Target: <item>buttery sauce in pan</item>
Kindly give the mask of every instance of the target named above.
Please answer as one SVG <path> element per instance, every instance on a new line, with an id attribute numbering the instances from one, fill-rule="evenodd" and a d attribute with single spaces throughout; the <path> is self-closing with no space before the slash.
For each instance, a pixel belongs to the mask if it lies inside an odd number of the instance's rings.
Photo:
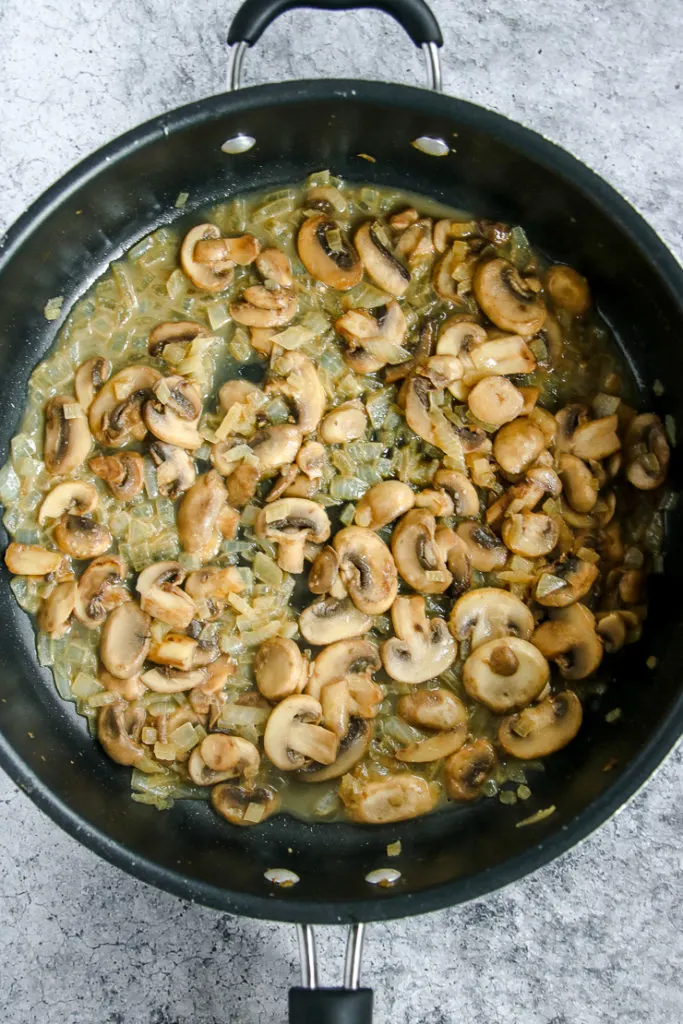
<path id="1" fill-rule="evenodd" d="M 234 824 L 255 825 L 281 810 L 304 818 L 388 822 L 417 816 L 449 801 L 495 796 L 507 805 L 529 799 L 542 759 L 571 741 L 582 724 L 582 698 L 599 689 L 602 658 L 639 637 L 646 613 L 645 576 L 660 567 L 662 489 L 670 456 L 666 433 L 658 417 L 632 409 L 630 384 L 608 329 L 593 308 L 588 283 L 571 268 L 550 265 L 531 247 L 522 228 L 473 219 L 415 196 L 343 183 L 322 171 L 298 187 L 236 199 L 153 232 L 117 261 L 72 310 L 51 353 L 32 373 L 25 414 L 0 481 L 10 545 L 5 555 L 17 601 L 36 618 L 38 656 L 113 759 L 132 768 L 133 799 L 165 810 L 179 797 L 209 799 L 216 810 Z M 59 300 L 50 300 L 45 316 L 59 316 Z"/>

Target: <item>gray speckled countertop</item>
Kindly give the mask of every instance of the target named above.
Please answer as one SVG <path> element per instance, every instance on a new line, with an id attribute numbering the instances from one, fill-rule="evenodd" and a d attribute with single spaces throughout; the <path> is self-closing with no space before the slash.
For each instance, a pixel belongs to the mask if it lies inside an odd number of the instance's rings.
<path id="1" fill-rule="evenodd" d="M 683 1019 L 681 926 L 683 878 L 681 859 L 683 751 L 678 750 L 628 808 L 579 848 L 523 882 L 457 910 L 369 928 L 363 978 L 377 990 L 377 1024 L 448 1024 L 464 1019 L 486 1024 L 672 1024 Z M 285 989 L 299 977 L 294 928 L 222 916 L 151 889 L 99 860 L 55 827 L 4 776 L 0 778 L 0 1014 L 7 1024 L 218 1024 L 285 1020 Z M 683 140 L 683 7 L 663 0 L 529 0 L 520 7 L 498 0 L 477 4 L 432 0 L 444 30 L 445 91 L 498 109 L 566 147 L 608 179 L 641 210 L 679 258 L 683 257 L 683 189 L 680 169 Z M 221 90 L 225 69 L 223 39 L 237 0 L 176 0 L 168 5 L 142 0 L 2 0 L 0 7 L 0 107 L 1 231 L 42 190 L 83 156 L 108 139 L 163 110 Z M 423 81 L 420 60 L 398 28 L 383 15 L 365 12 L 353 15 L 285 15 L 247 59 L 246 81 L 329 74 L 372 77 L 391 64 L 389 78 L 407 82 Z M 327 928 L 320 936 L 323 977 L 334 984 L 341 975 L 342 932 Z"/>

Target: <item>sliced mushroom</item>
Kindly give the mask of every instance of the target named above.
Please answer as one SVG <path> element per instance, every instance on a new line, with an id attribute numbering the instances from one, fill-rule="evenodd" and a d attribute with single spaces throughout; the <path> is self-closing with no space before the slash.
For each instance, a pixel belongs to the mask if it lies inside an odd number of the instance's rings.
<path id="1" fill-rule="evenodd" d="M 106 456 L 101 454 L 89 460 L 89 467 L 94 474 L 107 483 L 112 494 L 121 501 L 128 501 L 138 495 L 142 490 L 144 482 L 144 465 L 142 457 L 136 452 L 124 452 L 119 454 Z"/>
<path id="2" fill-rule="evenodd" d="M 308 585 L 311 592 L 315 594 L 329 594 L 333 597 L 341 599 L 346 596 L 346 588 L 339 576 L 339 557 L 334 548 L 328 545 L 323 548 L 312 562 L 308 580 Z"/>
<path id="3" fill-rule="evenodd" d="M 485 432 L 476 426 L 456 426 L 448 420 L 438 407 L 432 406 L 432 396 L 435 390 L 425 377 L 417 375 L 406 381 L 404 394 L 405 400 L 405 415 L 407 423 L 417 435 L 447 453 L 454 445 L 466 452 L 475 451 L 483 446 L 487 440 Z"/>
<path id="4" fill-rule="evenodd" d="M 403 231 L 396 244 L 395 251 L 396 256 L 407 260 L 410 268 L 414 268 L 434 255 L 433 224 L 431 218 L 421 218 Z"/>
<path id="5" fill-rule="evenodd" d="M 591 512 L 597 502 L 599 486 L 598 481 L 586 464 L 576 456 L 568 453 L 562 453 L 558 460 L 558 473 L 563 485 L 563 490 L 568 502 L 575 511 L 582 514 Z"/>
<path id="6" fill-rule="evenodd" d="M 201 686 L 206 679 L 202 669 L 181 670 L 170 667 L 149 669 L 141 675 L 141 679 L 145 686 L 154 692 L 165 694 L 171 694 L 187 692 Z"/>
<path id="7" fill-rule="evenodd" d="M 546 309 L 541 293 L 529 286 L 529 282 L 523 279 L 513 264 L 502 258 L 495 258 L 478 265 L 473 280 L 473 289 L 476 300 L 484 312 L 497 327 L 526 336 L 534 335 L 542 328 L 546 318 Z"/>
<path id="8" fill-rule="evenodd" d="M 535 759 L 547 756 L 564 747 L 575 737 L 581 726 L 583 715 L 581 702 L 573 691 L 566 691 L 550 696 L 538 704 L 522 711 L 503 720 L 498 730 L 498 741 L 506 752 L 521 759 Z"/>
<path id="9" fill-rule="evenodd" d="M 381 482 L 372 486 L 359 501 L 356 506 L 355 521 L 358 526 L 377 531 L 414 507 L 415 501 L 415 493 L 407 484 L 392 480 Z"/>
<path id="10" fill-rule="evenodd" d="M 196 479 L 196 472 L 193 458 L 188 451 L 174 445 L 155 440 L 150 446 L 150 453 L 157 468 L 157 484 L 160 494 L 173 500 L 191 488 Z"/>
<path id="11" fill-rule="evenodd" d="M 447 493 L 453 501 L 455 515 L 462 517 L 475 517 L 479 515 L 480 508 L 479 497 L 473 484 L 464 473 L 455 470 L 439 469 L 434 476 L 434 485 Z"/>
<path id="12" fill-rule="evenodd" d="M 299 617 L 299 628 L 304 638 L 314 645 L 323 646 L 337 641 L 360 636 L 368 632 L 372 625 L 371 617 L 361 612 L 348 597 L 340 600 L 330 597 L 326 597 L 314 602 L 303 611 Z"/>
<path id="13" fill-rule="evenodd" d="M 101 707 L 98 715 L 97 730 L 98 739 L 108 756 L 117 763 L 126 766 L 135 765 L 144 755 L 144 748 L 141 743 L 140 739 L 146 716 L 145 709 L 141 707 L 129 707 L 121 701 Z"/>
<path id="14" fill-rule="evenodd" d="M 47 471 L 52 475 L 66 474 L 80 467 L 86 459 L 92 444 L 92 438 L 88 425 L 88 421 L 82 408 L 74 399 L 64 396 L 56 396 L 48 401 L 45 408 L 45 424 L 43 457 Z"/>
<path id="15" fill-rule="evenodd" d="M 148 336 L 148 350 L 151 356 L 162 357 L 166 346 L 170 344 L 183 344 L 188 345 L 199 337 L 207 336 L 209 332 L 206 327 L 196 321 L 165 321 L 155 326 Z"/>
<path id="16" fill-rule="evenodd" d="M 115 693 L 124 700 L 130 702 L 137 700 L 148 691 L 138 675 L 127 679 L 121 679 L 113 676 L 100 665 L 97 672 L 97 678 L 100 683 L 108 692 Z"/>
<path id="17" fill-rule="evenodd" d="M 197 640 L 185 634 L 171 632 L 165 634 L 161 640 L 152 640 L 147 659 L 155 663 L 184 671 L 188 671 L 192 668 L 198 644 Z"/>
<path id="18" fill-rule="evenodd" d="M 444 490 L 429 488 L 425 488 L 416 495 L 416 505 L 418 508 L 425 509 L 436 517 L 447 517 L 454 515 L 454 507 L 453 502 L 449 495 Z"/>
<path id="19" fill-rule="evenodd" d="M 466 744 L 448 759 L 444 767 L 444 779 L 448 795 L 453 799 L 461 801 L 475 800 L 480 794 L 482 787 L 496 767 L 496 757 L 492 745 L 485 739 L 477 739 Z"/>
<path id="20" fill-rule="evenodd" d="M 513 420 L 522 413 L 524 405 L 524 398 L 520 390 L 513 385 L 506 377 L 494 375 L 483 379 L 476 384 L 468 394 L 468 405 L 471 412 L 477 419 L 486 423 L 499 426 Z"/>
<path id="21" fill-rule="evenodd" d="M 548 270 L 545 277 L 545 287 L 555 307 L 566 310 L 573 316 L 583 316 L 591 306 L 591 297 L 587 280 L 571 267 L 560 265 L 553 265 Z"/>
<path id="22" fill-rule="evenodd" d="M 444 689 L 414 691 L 402 697 L 398 704 L 398 713 L 405 721 L 417 727 L 439 731 L 451 731 L 467 724 L 468 719 L 465 705 L 451 691 Z"/>
<path id="23" fill-rule="evenodd" d="M 292 288 L 294 284 L 294 277 L 289 259 L 286 254 L 277 248 L 271 247 L 262 250 L 256 259 L 256 265 L 259 272 L 267 281 L 271 281 L 282 288 Z"/>
<path id="24" fill-rule="evenodd" d="M 293 319 L 298 310 L 298 301 L 296 295 L 293 291 L 285 289 L 271 290 L 262 285 L 253 285 L 245 289 L 241 301 L 232 303 L 229 308 L 232 319 L 238 323 L 253 328 L 272 328 L 286 325 Z"/>
<path id="25" fill-rule="evenodd" d="M 330 766 L 336 759 L 339 744 L 338 737 L 331 731 L 319 725 L 322 718 L 322 709 L 319 701 L 307 694 L 298 694 L 287 697 L 276 706 L 269 716 L 264 736 L 264 751 L 271 761 L 278 769 L 289 771 L 300 769 L 310 760 Z"/>
<path id="26" fill-rule="evenodd" d="M 154 384 L 154 398 L 146 402 L 143 409 L 144 420 L 147 427 L 154 436 L 165 443 L 190 450 L 198 448 L 202 443 L 202 438 L 197 429 L 202 408 L 201 396 L 196 385 L 180 375 L 166 378 L 162 378 Z"/>
<path id="27" fill-rule="evenodd" d="M 443 593 L 451 585 L 452 577 L 446 566 L 445 559 L 435 540 L 436 522 L 433 515 L 423 509 L 413 509 L 405 514 L 395 527 L 392 537 L 392 550 L 396 566 L 402 578 L 415 590 L 425 594 Z"/>
<path id="28" fill-rule="evenodd" d="M 78 515 L 86 515 L 96 509 L 99 499 L 98 491 L 92 484 L 79 480 L 58 483 L 46 496 L 39 507 L 38 518 L 39 525 L 43 525 L 51 519 L 59 519 L 64 513 L 69 512 Z"/>
<path id="29" fill-rule="evenodd" d="M 523 473 L 533 464 L 545 447 L 545 439 L 540 429 L 527 417 L 519 417 L 515 420 L 501 427 L 495 437 L 493 444 L 493 455 L 503 472 L 513 479 L 518 477 Z"/>
<path id="30" fill-rule="evenodd" d="M 74 610 L 77 619 L 89 629 L 95 629 L 102 625 L 112 610 L 130 599 L 130 595 L 125 586 L 124 581 L 128 571 L 126 563 L 117 555 L 103 555 L 90 562 L 78 581 Z"/>
<path id="31" fill-rule="evenodd" d="M 239 826 L 248 826 L 260 824 L 279 810 L 279 800 L 275 791 L 267 787 L 248 788 L 225 782 L 214 786 L 211 791 L 210 802 L 215 811 L 232 824 Z"/>
<path id="32" fill-rule="evenodd" d="M 195 245 L 193 254 L 195 262 L 213 265 L 231 262 L 238 265 L 247 266 L 256 260 L 260 252 L 260 243 L 253 235 L 246 234 L 236 237 L 213 237 L 200 239 Z"/>
<path id="33" fill-rule="evenodd" d="M 147 429 L 142 418 L 142 407 L 152 394 L 152 388 L 161 375 L 156 369 L 142 365 L 127 367 L 115 374 L 104 384 L 93 401 L 88 412 L 88 420 L 92 434 L 96 441 L 106 446 L 119 448 L 133 440 L 142 441 L 146 435 Z"/>
<path id="34" fill-rule="evenodd" d="M 536 368 L 536 361 L 530 349 L 522 337 L 514 335 L 488 340 L 475 347 L 466 355 L 460 356 L 463 367 L 463 384 L 469 387 L 490 376 L 505 377 L 512 374 L 529 374 Z"/>
<path id="35" fill-rule="evenodd" d="M 583 604 L 575 603 L 567 607 L 552 609 L 550 613 L 550 620 L 543 623 L 536 629 L 531 639 L 545 657 L 556 662 L 563 677 L 569 680 L 579 680 L 587 677 L 597 669 L 602 659 L 603 647 L 596 631 L 595 617 Z"/>
<path id="36" fill-rule="evenodd" d="M 226 488 L 220 476 L 214 469 L 198 478 L 182 497 L 177 514 L 177 525 L 180 542 L 184 550 L 195 555 L 203 562 L 210 561 L 217 553 L 221 540 L 219 521 L 223 512 L 228 509 Z"/>
<path id="37" fill-rule="evenodd" d="M 348 776 L 342 782 L 339 792 L 350 818 L 355 821 L 370 824 L 386 824 L 414 818 L 427 813 L 434 808 L 437 798 L 437 788 L 419 776 L 402 773 L 373 782 L 354 780 L 352 776 Z"/>
<path id="38" fill-rule="evenodd" d="M 351 638 L 337 641 L 324 648 L 317 656 L 312 665 L 306 689 L 309 694 L 317 699 L 321 699 L 322 690 L 333 681 L 342 678 L 348 682 L 350 702 L 350 715 L 362 718 L 373 718 L 377 714 L 384 695 L 381 687 L 373 681 L 373 674 L 381 668 L 381 660 L 376 644 L 362 638 Z"/>
<path id="39" fill-rule="evenodd" d="M 373 736 L 372 726 L 368 721 L 361 718 L 351 718 L 348 730 L 339 743 L 337 757 L 330 765 L 322 766 L 312 762 L 299 771 L 297 778 L 304 782 L 322 782 L 332 780 L 346 774 L 364 757 L 368 750 Z"/>
<path id="40" fill-rule="evenodd" d="M 328 539 L 330 532 L 330 523 L 326 512 L 321 506 L 310 500 L 298 498 L 284 498 L 274 502 L 260 511 L 255 522 L 256 535 L 278 545 L 278 565 L 286 571 L 293 573 L 302 573 L 304 566 L 304 551 L 306 542 L 321 543 Z"/>
<path id="41" fill-rule="evenodd" d="M 302 437 L 299 428 L 291 424 L 283 424 L 264 428 L 251 437 L 248 443 L 258 460 L 260 473 L 267 475 L 272 472 L 292 463 L 296 458 L 301 446 Z"/>
<path id="42" fill-rule="evenodd" d="M 8 546 L 5 553 L 5 562 L 9 571 L 17 575 L 30 576 L 45 576 L 57 571 L 63 560 L 61 553 L 50 551 L 38 545 L 30 545 L 11 542 Z"/>
<path id="43" fill-rule="evenodd" d="M 267 392 L 277 392 L 290 400 L 294 406 L 297 417 L 297 425 L 302 434 L 312 433 L 319 424 L 325 409 L 326 396 L 314 365 L 308 357 L 297 351 L 290 351 L 277 358 L 271 365 L 272 378 L 266 388 Z"/>
<path id="44" fill-rule="evenodd" d="M 446 320 L 441 326 L 436 348 L 437 354 L 457 356 L 468 356 L 477 348 L 487 341 L 487 334 L 484 328 L 471 318 L 460 315 L 456 315 Z"/>
<path id="45" fill-rule="evenodd" d="M 547 607 L 565 607 L 582 599 L 590 590 L 599 575 L 598 564 L 584 560 L 573 554 L 563 556 L 558 562 L 545 568 L 538 578 L 535 591 L 535 598 L 538 603 Z"/>
<path id="46" fill-rule="evenodd" d="M 449 620 L 449 627 L 457 640 L 462 641 L 469 639 L 471 651 L 488 641 L 502 637 L 517 637 L 528 640 L 534 631 L 534 619 L 530 610 L 519 598 L 505 590 L 491 587 L 486 587 L 469 591 L 458 599 L 452 609 Z"/>
<path id="47" fill-rule="evenodd" d="M 444 620 L 436 617 L 429 619 L 426 614 L 424 598 L 416 596 L 408 597 L 401 596 L 396 599 L 392 608 L 392 621 L 396 636 L 384 642 L 382 646 L 382 659 L 386 670 L 390 677 L 398 682 L 411 684 L 420 683 L 436 677 L 449 668 L 457 654 L 457 646 Z"/>
<path id="48" fill-rule="evenodd" d="M 150 565 L 141 572 L 136 583 L 136 589 L 140 595 L 140 604 L 143 610 L 155 618 L 177 629 L 186 629 L 195 616 L 197 610 L 192 597 L 180 588 L 186 574 L 179 562 L 171 561 L 162 561 Z"/>
<path id="49" fill-rule="evenodd" d="M 109 377 L 111 372 L 111 363 L 103 357 L 94 357 L 81 364 L 74 375 L 74 389 L 77 400 L 83 410 L 87 414 L 91 404 L 99 390 Z"/>
<path id="50" fill-rule="evenodd" d="M 527 558 L 534 558 L 549 554 L 557 545 L 559 538 L 559 527 L 556 521 L 548 515 L 526 510 L 506 518 L 502 527 L 502 537 L 505 544 L 514 553 Z"/>
<path id="51" fill-rule="evenodd" d="M 364 268 L 377 287 L 396 297 L 403 295 L 409 286 L 411 279 L 410 273 L 390 251 L 381 236 L 383 230 L 379 224 L 369 222 L 362 225 L 355 233 L 354 242 Z"/>
<path id="52" fill-rule="evenodd" d="M 255 744 L 239 736 L 232 736 L 218 732 L 207 735 L 193 751 L 188 762 L 188 772 L 192 781 L 201 786 L 212 785 L 237 777 L 244 779 L 246 783 L 251 784 L 257 775 L 260 763 L 260 756 Z"/>
<path id="53" fill-rule="evenodd" d="M 259 692 L 269 701 L 278 701 L 302 691 L 306 685 L 308 673 L 308 666 L 296 643 L 290 639 L 282 637 L 275 637 L 264 641 L 259 647 L 254 662 L 254 675 Z"/>
<path id="54" fill-rule="evenodd" d="M 112 537 L 109 530 L 89 517 L 67 513 L 59 520 L 54 530 L 54 539 L 60 550 L 74 558 L 79 559 L 93 558 L 108 551 L 112 544 Z"/>
<path id="55" fill-rule="evenodd" d="M 666 479 L 670 457 L 670 449 L 664 428 L 659 418 L 653 414 L 642 414 L 634 418 L 628 429 L 625 442 L 626 452 L 626 476 L 631 484 L 641 490 L 652 490 L 662 485 Z"/>
<path id="56" fill-rule="evenodd" d="M 300 229 L 297 238 L 297 248 L 299 256 L 306 269 L 312 276 L 326 285 L 340 291 L 346 291 L 358 284 L 363 276 L 363 266 L 355 250 L 344 236 L 339 225 L 324 214 L 317 214 L 305 220 Z"/>
<path id="57" fill-rule="evenodd" d="M 465 242 L 456 241 L 446 253 L 435 264 L 432 276 L 432 285 L 438 296 L 446 301 L 464 307 L 471 274 L 471 267 L 467 259 L 469 251 Z M 467 291 L 462 290 L 466 287 Z"/>
<path id="58" fill-rule="evenodd" d="M 467 729 L 464 724 L 451 731 L 441 732 L 421 740 L 415 741 L 395 752 L 396 760 L 412 763 L 426 763 L 436 761 L 453 754 L 462 747 L 466 739 Z"/>
<path id="59" fill-rule="evenodd" d="M 392 605 L 397 592 L 398 580 L 396 566 L 391 553 L 382 540 L 371 530 L 355 526 L 340 530 L 334 537 L 333 544 L 339 558 L 339 574 L 352 600 L 358 609 L 368 615 L 382 614 Z"/>
<path id="60" fill-rule="evenodd" d="M 39 629 L 54 638 L 60 638 L 66 635 L 71 625 L 71 617 L 75 607 L 77 587 L 75 580 L 66 580 L 57 584 L 43 600 L 38 615 L 38 623 Z"/>
<path id="61" fill-rule="evenodd" d="M 356 440 L 364 436 L 367 427 L 368 419 L 364 406 L 360 401 L 354 400 L 342 404 L 327 414 L 323 419 L 320 425 L 320 435 L 325 444 L 337 445 Z"/>
<path id="62" fill-rule="evenodd" d="M 508 550 L 495 534 L 484 524 L 473 521 L 461 523 L 456 527 L 456 535 L 464 542 L 472 568 L 482 572 L 492 572 L 503 567 L 506 563 L 508 558 Z"/>
<path id="63" fill-rule="evenodd" d="M 186 593 L 193 599 L 195 616 L 202 621 L 213 621 L 219 619 L 225 608 L 225 603 L 230 593 L 240 593 L 245 587 L 244 581 L 237 568 L 233 566 L 222 568 L 214 566 L 205 566 L 200 569 L 190 572 L 185 580 L 184 587 Z"/>
<path id="64" fill-rule="evenodd" d="M 109 615 L 103 627 L 100 642 L 100 657 L 105 669 L 113 676 L 125 679 L 138 675 L 148 653 L 150 644 L 150 618 L 135 601 L 128 601 L 115 608 Z"/>
<path id="65" fill-rule="evenodd" d="M 212 224 L 200 224 L 188 232 L 183 239 L 180 251 L 180 262 L 182 270 L 196 288 L 213 293 L 226 289 L 232 283 L 235 261 L 229 258 L 217 259 L 208 262 L 201 262 L 195 258 L 195 250 L 199 242 L 210 240 L 221 240 L 221 233 L 218 227 Z"/>
<path id="66" fill-rule="evenodd" d="M 617 415 L 611 415 L 580 424 L 574 431 L 571 440 L 571 452 L 580 458 L 590 460 L 600 460 L 612 455 L 621 449 L 621 443 L 617 431 L 619 422 Z"/>
<path id="67" fill-rule="evenodd" d="M 372 309 L 350 309 L 335 322 L 335 329 L 347 343 L 347 347 L 343 353 L 345 361 L 357 372 L 362 374 L 376 372 L 387 364 L 401 364 L 409 355 L 403 345 L 407 327 L 405 316 L 398 302 L 393 300 L 386 304 Z"/>
<path id="68" fill-rule="evenodd" d="M 449 571 L 454 579 L 451 586 L 451 594 L 455 597 L 470 589 L 472 568 L 469 547 L 455 531 L 449 528 L 442 527 L 436 531 L 435 540 L 445 559 Z"/>
<path id="69" fill-rule="evenodd" d="M 524 707 L 539 696 L 548 682 L 550 670 L 544 655 L 529 641 L 517 637 L 509 636 L 490 640 L 478 646 L 468 657 L 463 668 L 463 681 L 465 689 L 470 697 L 484 704 L 497 714 L 504 714 L 514 709 Z"/>

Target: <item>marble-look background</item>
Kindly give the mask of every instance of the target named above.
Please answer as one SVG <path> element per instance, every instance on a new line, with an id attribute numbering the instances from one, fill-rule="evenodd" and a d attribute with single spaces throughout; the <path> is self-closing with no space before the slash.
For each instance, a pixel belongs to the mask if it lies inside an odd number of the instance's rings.
<path id="1" fill-rule="evenodd" d="M 488 1024 L 672 1024 L 683 1019 L 681 914 L 683 909 L 681 860 L 683 751 L 679 750 L 628 808 L 578 849 L 521 883 L 458 910 L 369 928 L 363 980 L 377 989 L 377 1024 L 449 1024 L 464 1019 Z M 294 928 L 225 917 L 153 890 L 100 861 L 53 825 L 3 775 L 0 779 L 0 1015 L 6 1024 L 249 1024 L 284 1021 L 286 988 L 298 978 Z M 444 30 L 445 91 L 501 110 L 565 146 L 608 179 L 645 214 L 679 258 L 683 257 L 683 91 L 683 8 L 666 0 L 533 0 L 516 6 L 502 0 L 474 3 L 432 0 Z M 72 163 L 117 134 L 164 110 L 221 90 L 225 71 L 224 37 L 237 0 L 118 0 L 1 0 L 0 13 L 0 231 Z M 422 82 L 421 62 L 399 29 L 384 15 L 366 12 L 342 15 L 292 13 L 280 19 L 246 61 L 246 81 L 332 74 Z M 324 979 L 338 983 L 344 936 L 330 928 L 320 936 Z"/>

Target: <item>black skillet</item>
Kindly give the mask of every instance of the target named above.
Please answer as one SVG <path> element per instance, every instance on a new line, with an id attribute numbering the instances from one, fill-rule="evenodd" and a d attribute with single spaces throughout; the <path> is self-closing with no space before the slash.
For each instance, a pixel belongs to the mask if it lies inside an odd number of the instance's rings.
<path id="1" fill-rule="evenodd" d="M 558 260 L 570 262 L 589 278 L 601 312 L 614 328 L 635 375 L 644 406 L 683 423 L 683 272 L 651 229 L 616 192 L 577 160 L 536 134 L 488 110 L 438 94 L 440 29 L 423 0 L 313 0 L 305 6 L 334 10 L 375 6 L 393 15 L 427 56 L 432 91 L 361 81 L 301 81 L 228 92 L 162 115 L 105 146 L 50 188 L 0 240 L 0 441 L 3 460 L 21 414 L 28 376 L 55 339 L 61 323 L 45 321 L 42 311 L 47 298 L 63 294 L 65 313 L 112 259 L 152 229 L 175 218 L 175 197 L 186 191 L 196 212 L 224 196 L 296 182 L 323 166 L 350 181 L 364 181 L 422 193 L 477 214 L 524 225 L 536 245 Z M 48 672 L 37 666 L 32 625 L 12 596 L 4 568 L 0 584 L 3 642 L 0 657 L 0 761 L 11 776 L 60 826 L 100 855 L 147 882 L 220 910 L 299 923 L 307 988 L 293 990 L 290 1006 L 293 1021 L 370 1021 L 372 993 L 357 989 L 362 923 L 435 910 L 490 892 L 544 865 L 598 827 L 640 787 L 682 733 L 683 707 L 679 675 L 683 613 L 678 596 L 683 569 L 683 538 L 675 512 L 669 518 L 665 575 L 653 578 L 649 618 L 642 642 L 608 667 L 618 680 L 611 704 L 589 703 L 578 739 L 550 759 L 523 811 L 488 800 L 392 827 L 366 828 L 344 824 L 307 824 L 281 816 L 253 830 L 235 829 L 200 804 L 181 802 L 164 815 L 130 800 L 129 770 L 113 765 L 87 735 L 83 720 L 58 698 Z M 317 990 L 311 924 L 352 923 L 346 990 Z M 228 41 L 233 45 L 232 86 L 237 86 L 243 53 L 282 11 L 304 5 L 294 0 L 247 0 L 233 22 Z M 367 872 L 388 865 L 402 872 L 398 884 L 386 890 L 368 885 Z M 294 870 L 301 880 L 289 889 L 276 888 L 263 877 L 272 867 Z M 515 828 L 518 820 L 552 804 L 557 812 L 532 827 Z M 617 702 L 623 713 L 617 725 L 605 722 L 605 712 Z M 387 861 L 386 845 L 400 837 L 401 857 Z M 661 400 L 653 399 L 652 384 L 659 377 L 669 386 Z"/>

